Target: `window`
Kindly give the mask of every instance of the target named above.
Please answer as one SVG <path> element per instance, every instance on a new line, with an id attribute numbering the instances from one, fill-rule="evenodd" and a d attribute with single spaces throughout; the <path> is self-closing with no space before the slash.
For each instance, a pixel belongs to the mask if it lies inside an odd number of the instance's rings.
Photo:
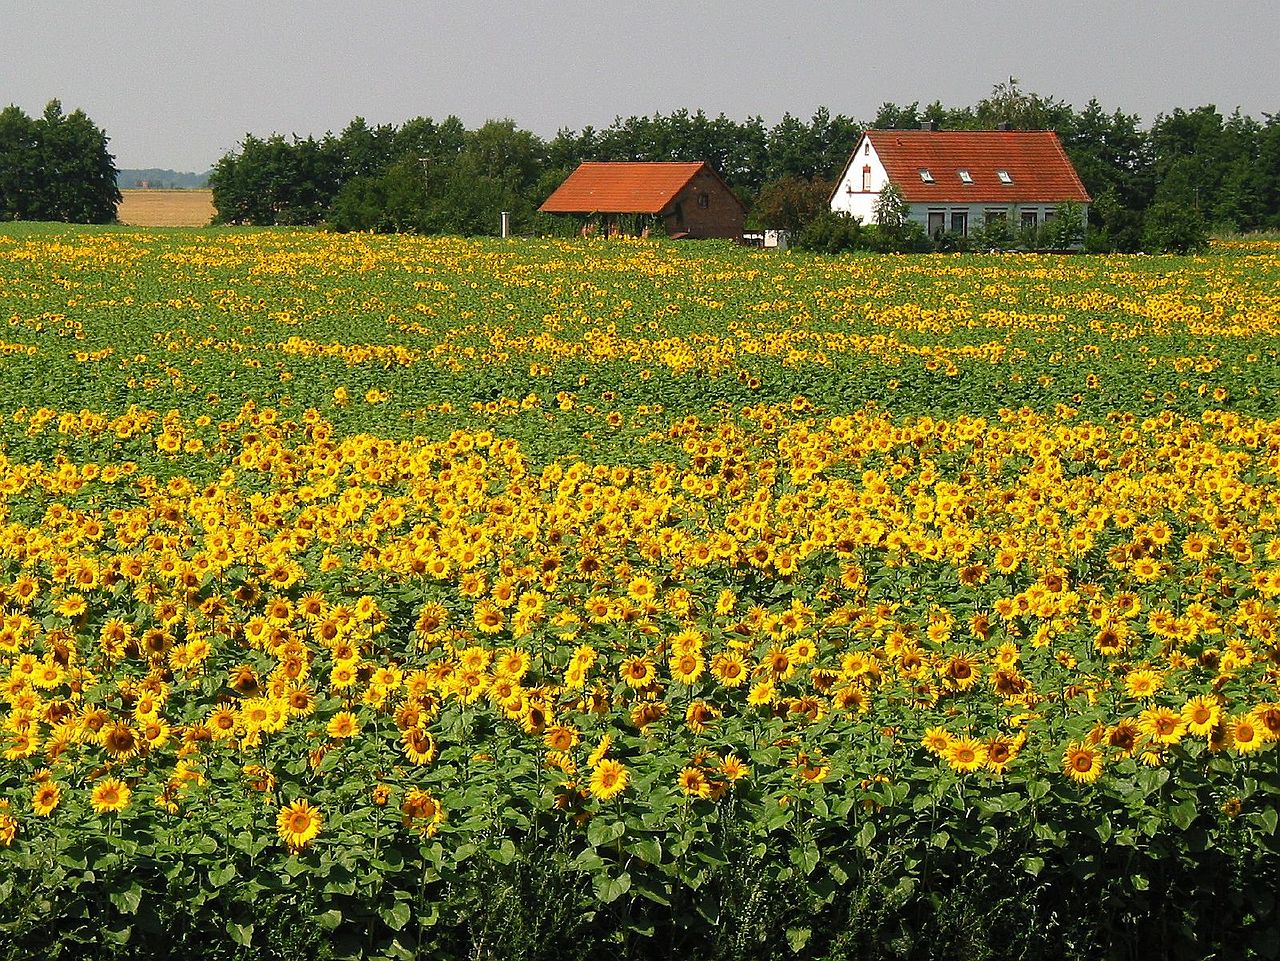
<path id="1" fill-rule="evenodd" d="M 699 208 L 704 209 L 710 208 L 709 207 L 710 196 L 706 191 L 699 193 L 697 200 L 697 204 Z"/>
<path id="2" fill-rule="evenodd" d="M 1025 230 L 1035 228 L 1037 224 L 1037 212 L 1034 210 L 1022 210 L 1020 217 L 1021 228 Z"/>
<path id="3" fill-rule="evenodd" d="M 1007 223 L 1007 211 L 1003 209 L 988 209 L 984 211 L 984 218 L 987 225 L 998 223 Z"/>
<path id="4" fill-rule="evenodd" d="M 864 156 L 869 156 L 870 146 L 869 140 L 864 143 Z"/>
<path id="5" fill-rule="evenodd" d="M 968 216 L 967 211 L 953 211 L 950 218 L 951 224 L 951 233 L 961 236 L 967 236 Z"/>
<path id="6" fill-rule="evenodd" d="M 1004 184 L 1013 184 L 1013 179 L 1006 169 L 998 169 L 996 172 L 998 179 Z"/>
<path id="7" fill-rule="evenodd" d="M 870 165 L 864 165 L 862 172 L 862 192 L 871 192 L 871 179 L 872 169 Z"/>
<path id="8" fill-rule="evenodd" d="M 1057 215 L 1056 208 L 1049 208 L 1044 212 L 1043 219 L 1043 223 L 1048 224 L 1055 220 Z"/>
<path id="9" fill-rule="evenodd" d="M 944 232 L 946 216 L 944 211 L 939 210 L 935 211 L 932 210 L 928 212 L 928 233 L 930 237 L 937 238 Z"/>
<path id="10" fill-rule="evenodd" d="M 973 182 L 969 169 L 960 169 L 958 172 L 959 177 L 962 182 L 966 184 L 972 184 Z"/>
<path id="11" fill-rule="evenodd" d="M 919 168 L 919 176 L 924 183 L 931 184 L 935 182 L 932 173 L 926 168 Z"/>

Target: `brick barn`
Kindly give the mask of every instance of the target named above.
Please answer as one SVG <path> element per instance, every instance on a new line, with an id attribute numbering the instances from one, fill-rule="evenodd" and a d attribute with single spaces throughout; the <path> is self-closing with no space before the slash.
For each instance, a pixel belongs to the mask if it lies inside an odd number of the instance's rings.
<path id="1" fill-rule="evenodd" d="M 580 165 L 541 206 L 541 212 L 582 217 L 584 234 L 597 230 L 608 235 L 643 235 L 660 230 L 672 238 L 741 240 L 746 216 L 746 208 L 715 170 L 705 163 L 645 162 L 587 162 Z"/>

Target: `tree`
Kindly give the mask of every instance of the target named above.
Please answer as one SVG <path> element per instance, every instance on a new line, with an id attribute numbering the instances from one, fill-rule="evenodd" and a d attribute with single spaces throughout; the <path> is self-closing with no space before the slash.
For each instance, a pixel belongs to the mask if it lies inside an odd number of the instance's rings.
<path id="1" fill-rule="evenodd" d="M 0 112 L 0 219 L 23 219 L 105 224 L 114 220 L 120 195 L 116 187 L 117 172 L 105 133 L 80 109 L 64 115 L 60 101 L 50 100 L 42 115 L 34 121 L 14 105 Z"/>
<path id="2" fill-rule="evenodd" d="M 1077 248 L 1085 237 L 1085 219 L 1082 205 L 1073 201 L 1068 201 L 1058 205 L 1055 218 L 1045 231 L 1049 242 L 1055 250 L 1069 250 Z"/>
<path id="3" fill-rule="evenodd" d="M 39 177 L 39 157 L 36 130 L 32 120 L 20 108 L 11 105 L 0 112 L 0 218 L 19 220 L 32 219 L 36 201 L 35 194 Z"/>
<path id="4" fill-rule="evenodd" d="M 1160 201 L 1149 210 L 1145 219 L 1144 233 L 1145 249 L 1154 252 L 1167 252 L 1185 254 L 1202 249 L 1208 244 L 1208 229 L 1204 219 L 1196 209 L 1171 201 Z"/>
<path id="5" fill-rule="evenodd" d="M 889 182 L 881 189 L 874 206 L 874 215 L 877 226 L 887 233 L 892 234 L 902 229 L 908 219 L 909 207 L 896 184 Z"/>
<path id="6" fill-rule="evenodd" d="M 756 199 L 752 212 L 753 219 L 765 228 L 798 232 L 821 214 L 829 209 L 829 199 L 833 184 L 822 179 L 808 180 L 796 177 L 786 177 L 764 185 Z"/>
<path id="7" fill-rule="evenodd" d="M 977 126 L 982 129 L 995 129 L 1001 124 L 1007 124 L 1013 130 L 1064 130 L 1069 128 L 1073 114 L 1072 107 L 1059 99 L 1023 92 L 1017 78 L 1011 77 L 1007 81 L 994 85 L 991 95 L 976 105 L 973 114 Z"/>

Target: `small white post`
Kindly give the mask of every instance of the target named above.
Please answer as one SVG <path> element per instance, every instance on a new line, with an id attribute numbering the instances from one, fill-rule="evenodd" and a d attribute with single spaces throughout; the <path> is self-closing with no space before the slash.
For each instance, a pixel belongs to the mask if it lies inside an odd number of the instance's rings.
<path id="1" fill-rule="evenodd" d="M 510 233 L 510 211 L 501 211 L 501 237 L 505 239 L 509 237 Z"/>

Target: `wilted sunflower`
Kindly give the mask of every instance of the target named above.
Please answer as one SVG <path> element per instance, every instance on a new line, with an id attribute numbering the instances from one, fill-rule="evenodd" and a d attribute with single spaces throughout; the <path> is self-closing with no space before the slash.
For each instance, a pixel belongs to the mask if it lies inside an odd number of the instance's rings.
<path id="1" fill-rule="evenodd" d="M 427 836 L 434 835 L 445 818 L 444 809 L 431 793 L 417 788 L 412 788 L 407 791 L 401 807 L 402 818 L 405 826 Z"/>

